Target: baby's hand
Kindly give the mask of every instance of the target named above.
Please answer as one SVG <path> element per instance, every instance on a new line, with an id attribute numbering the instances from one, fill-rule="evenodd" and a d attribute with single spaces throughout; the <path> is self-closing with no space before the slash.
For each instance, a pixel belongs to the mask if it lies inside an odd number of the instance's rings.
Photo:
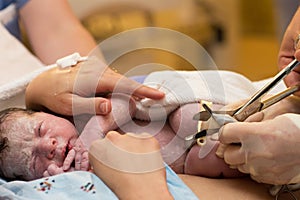
<path id="1" fill-rule="evenodd" d="M 46 177 L 55 175 L 60 174 L 66 172 L 74 171 L 74 168 L 72 167 L 70 167 L 67 171 L 63 170 L 63 167 L 60 167 L 53 163 L 54 164 L 50 164 L 47 169 L 43 174 L 43 177 Z"/>
<path id="2" fill-rule="evenodd" d="M 88 151 L 84 146 L 80 138 L 78 138 L 75 143 L 74 147 L 71 149 L 67 155 L 63 164 L 63 168 L 61 168 L 65 171 L 67 171 L 70 169 L 73 162 L 74 160 L 75 162 L 75 170 L 79 170 L 88 171 L 90 168 L 90 166 L 88 158 Z"/>

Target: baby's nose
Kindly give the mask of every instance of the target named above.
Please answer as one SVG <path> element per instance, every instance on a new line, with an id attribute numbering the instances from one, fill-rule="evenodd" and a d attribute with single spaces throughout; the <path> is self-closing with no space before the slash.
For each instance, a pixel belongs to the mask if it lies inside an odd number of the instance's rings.
<path id="1" fill-rule="evenodd" d="M 57 140 L 55 138 L 51 138 L 46 142 L 45 151 L 46 155 L 48 159 L 53 159 L 53 158 L 55 155 L 55 153 L 57 145 Z"/>

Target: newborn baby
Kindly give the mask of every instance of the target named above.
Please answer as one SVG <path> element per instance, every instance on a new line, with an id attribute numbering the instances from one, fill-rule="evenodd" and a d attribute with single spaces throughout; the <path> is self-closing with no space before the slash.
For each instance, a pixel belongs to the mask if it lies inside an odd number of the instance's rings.
<path id="1" fill-rule="evenodd" d="M 142 133 L 149 133 L 157 139 L 161 147 L 161 151 L 164 161 L 177 173 L 182 173 L 210 177 L 235 177 L 244 175 L 236 170 L 232 169 L 221 159 L 214 154 L 218 146 L 218 141 L 211 140 L 210 137 L 207 137 L 206 145 L 200 146 L 196 143 L 191 147 L 186 146 L 184 138 L 198 132 L 198 121 L 193 120 L 193 116 L 199 112 L 201 105 L 198 103 L 190 103 L 180 107 L 170 114 L 166 120 L 154 121 L 144 121 L 135 119 L 136 103 L 133 99 L 126 95 L 120 94 L 113 94 L 111 99 L 112 105 L 112 112 L 106 116 L 94 116 L 89 120 L 81 134 L 80 139 L 87 149 L 88 149 L 92 141 L 93 141 L 100 137 L 104 137 L 106 133 L 112 130 L 116 130 L 120 133 L 125 133 L 129 132 L 137 134 Z"/>
<path id="2" fill-rule="evenodd" d="M 190 198 L 195 199 L 194 194 L 175 176 L 169 173 L 169 178 L 167 182 L 166 170 L 159 152 L 159 146 L 157 142 L 153 137 L 146 140 L 142 138 L 138 139 L 134 138 L 129 134 L 121 135 L 116 132 L 110 132 L 105 139 L 99 139 L 92 144 L 90 150 L 89 159 L 92 164 L 94 173 L 121 199 L 136 199 L 146 196 L 150 199 L 155 199 L 159 198 L 168 199 L 174 199 L 178 193 L 174 193 L 174 188 L 181 186 L 181 192 Z M 0 140 L 0 175 L 9 179 L 33 180 L 42 177 L 50 166 L 62 166 L 68 150 L 72 149 L 72 144 L 75 144 L 78 137 L 76 130 L 70 122 L 64 119 L 48 114 L 40 112 L 34 112 L 22 109 L 12 108 L 0 112 L 1 131 Z M 148 162 L 154 163 L 160 168 L 156 168 L 149 173 L 127 173 L 123 171 L 117 171 L 102 164 L 98 157 L 104 151 L 110 148 L 109 144 L 113 144 L 120 149 L 126 150 L 128 156 L 138 161 L 142 157 L 130 156 L 131 154 L 138 155 L 137 153 L 151 153 L 152 157 L 148 157 Z M 120 155 L 107 151 L 108 160 L 113 160 Z M 109 190 L 102 190 L 96 187 L 92 191 L 105 191 L 109 193 L 102 195 L 114 197 Z M 22 197 L 22 187 L 21 187 L 15 196 Z M 27 190 L 39 191 L 31 185 L 32 189 L 29 184 Z M 171 186 L 175 181 L 179 181 L 176 187 Z M 54 190 L 60 191 L 61 188 L 54 188 Z M 78 187 L 78 191 L 82 192 L 82 188 Z M 168 191 L 170 185 L 173 190 Z M 95 184 L 101 188 L 101 184 Z M 83 160 L 86 158 L 84 153 Z M 9 197 L 12 195 L 10 190 Z M 118 178 L 110 178 L 118 176 Z M 77 188 L 73 188 L 76 192 Z"/>
<path id="3" fill-rule="evenodd" d="M 67 120 L 53 115 L 41 112 L 36 112 L 20 109 L 11 109 L 5 110 L 0 113 L 0 175 L 9 179 L 18 179 L 31 180 L 46 176 L 53 175 L 68 171 L 77 170 L 90 170 L 88 159 L 88 150 L 92 142 L 103 137 L 111 130 L 116 130 L 121 133 L 129 132 L 137 134 L 146 132 L 154 136 L 160 144 L 163 158 L 166 163 L 177 173 L 183 173 L 202 176 L 213 177 L 235 177 L 243 175 L 236 170 L 230 169 L 222 159 L 218 158 L 215 154 L 218 142 L 207 139 L 207 143 L 212 148 L 201 154 L 201 147 L 196 144 L 189 148 L 185 145 L 183 137 L 193 134 L 197 132 L 197 121 L 192 120 L 193 115 L 199 111 L 199 104 L 193 103 L 182 106 L 169 115 L 167 121 L 143 121 L 134 119 L 135 109 L 136 111 L 135 101 L 127 95 L 120 94 L 116 94 L 111 97 L 112 105 L 112 112 L 106 116 L 95 116 L 91 117 L 78 138 L 78 132 L 75 127 L 80 121 L 74 119 L 75 126 Z"/>

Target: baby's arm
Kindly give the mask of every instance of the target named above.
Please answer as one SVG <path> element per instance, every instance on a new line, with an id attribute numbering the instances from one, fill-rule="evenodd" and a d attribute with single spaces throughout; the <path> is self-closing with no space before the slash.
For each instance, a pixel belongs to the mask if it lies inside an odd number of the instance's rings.
<path id="1" fill-rule="evenodd" d="M 64 170 L 68 170 L 71 166 L 74 159 L 75 161 L 75 170 L 87 170 L 89 165 L 88 164 L 87 153 L 90 146 L 92 142 L 100 138 L 103 138 L 106 134 L 108 132 L 115 129 L 129 121 L 134 114 L 136 108 L 134 100 L 130 96 L 123 94 L 113 94 L 110 99 L 112 106 L 112 112 L 104 116 L 102 115 L 96 115 L 91 118 L 86 125 L 83 130 L 74 146 L 67 156 L 64 163 Z"/>
<path id="2" fill-rule="evenodd" d="M 90 149 L 89 148 L 92 142 L 100 138 L 102 138 L 110 131 L 114 130 L 123 125 L 132 119 L 133 114 L 134 115 L 136 108 L 135 102 L 130 96 L 123 94 L 113 94 L 111 98 L 110 98 L 112 106 L 112 110 L 109 114 L 105 115 L 96 115 L 91 118 L 86 125 L 83 130 L 79 137 L 83 144 L 86 149 Z"/>

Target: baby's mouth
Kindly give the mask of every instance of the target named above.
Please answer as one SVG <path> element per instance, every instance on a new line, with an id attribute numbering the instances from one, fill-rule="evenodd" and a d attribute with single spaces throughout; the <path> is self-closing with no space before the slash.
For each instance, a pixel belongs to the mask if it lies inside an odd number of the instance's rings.
<path id="1" fill-rule="evenodd" d="M 66 146 L 65 151 L 65 155 L 64 153 L 65 157 L 66 158 L 69 152 L 73 147 L 73 145 L 71 145 L 70 141 L 69 141 Z"/>

